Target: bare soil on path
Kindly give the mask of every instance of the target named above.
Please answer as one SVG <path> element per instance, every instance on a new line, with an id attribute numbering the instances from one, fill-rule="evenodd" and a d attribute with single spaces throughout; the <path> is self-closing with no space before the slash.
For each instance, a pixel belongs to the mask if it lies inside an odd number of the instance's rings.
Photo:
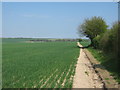
<path id="1" fill-rule="evenodd" d="M 80 55 L 77 62 L 75 74 L 73 81 L 73 88 L 104 88 L 104 84 L 99 76 L 95 71 L 92 65 L 84 52 L 83 49 L 80 49 Z M 78 45 L 78 46 L 82 47 L 82 44 L 81 46 L 79 42 Z"/>

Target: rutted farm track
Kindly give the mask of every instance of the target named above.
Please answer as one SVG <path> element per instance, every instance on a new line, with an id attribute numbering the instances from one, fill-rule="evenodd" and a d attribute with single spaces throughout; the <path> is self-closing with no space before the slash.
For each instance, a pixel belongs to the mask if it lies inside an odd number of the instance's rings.
<path id="1" fill-rule="evenodd" d="M 79 56 L 76 68 L 76 72 L 74 78 L 73 84 L 73 88 L 103 88 L 104 86 L 104 84 L 99 76 L 95 71 L 89 60 L 86 55 L 83 51 L 83 49 L 80 49 L 80 56 Z M 78 42 L 78 46 L 83 47 L 79 44 Z"/>
<path id="2" fill-rule="evenodd" d="M 80 48 L 80 56 L 79 56 L 77 64 L 74 78 L 73 83 L 73 88 L 103 88 L 101 89 L 110 88 L 118 88 L 118 83 L 114 80 L 112 76 L 110 76 L 110 73 L 97 61 L 89 51 L 85 49 L 84 51 L 83 47 L 81 50 Z M 82 47 L 82 46 L 79 42 L 77 43 L 78 47 Z M 99 65 L 99 67 L 96 67 L 96 65 Z M 106 81 L 106 78 L 110 78 L 108 79 Z"/>

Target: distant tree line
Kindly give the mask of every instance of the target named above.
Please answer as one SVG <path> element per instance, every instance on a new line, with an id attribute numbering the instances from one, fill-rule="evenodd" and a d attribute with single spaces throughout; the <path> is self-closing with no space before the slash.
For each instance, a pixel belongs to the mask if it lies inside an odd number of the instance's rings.
<path id="1" fill-rule="evenodd" d="M 70 42 L 74 41 L 78 41 L 80 39 L 50 39 L 52 40 L 46 39 L 38 39 L 34 40 L 30 40 L 30 41 L 39 42 L 51 42 L 64 41 L 72 41 Z"/>

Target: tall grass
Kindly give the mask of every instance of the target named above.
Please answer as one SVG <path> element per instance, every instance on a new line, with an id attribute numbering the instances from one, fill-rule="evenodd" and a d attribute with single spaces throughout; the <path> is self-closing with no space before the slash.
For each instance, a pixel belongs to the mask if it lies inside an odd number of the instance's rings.
<path id="1" fill-rule="evenodd" d="M 117 60 L 116 61 L 113 55 L 115 55 L 111 52 L 112 53 L 106 53 L 99 49 L 95 49 L 91 47 L 90 47 L 88 48 L 87 48 L 92 54 L 101 64 L 102 65 L 110 72 L 113 77 L 114 75 L 114 77 L 119 84 L 120 82 L 120 77 L 118 71 L 118 62 L 116 62 Z M 90 42 L 88 42 L 82 42 L 80 43 L 84 46 L 88 45 L 86 44 Z"/>

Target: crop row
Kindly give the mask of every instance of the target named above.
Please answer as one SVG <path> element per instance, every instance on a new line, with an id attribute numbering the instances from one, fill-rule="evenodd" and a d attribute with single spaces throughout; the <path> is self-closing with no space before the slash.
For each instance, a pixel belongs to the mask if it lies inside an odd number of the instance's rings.
<path id="1" fill-rule="evenodd" d="M 24 87 L 31 88 L 56 88 L 60 87 L 61 88 L 68 87 L 72 87 L 73 75 L 74 77 L 75 69 L 75 65 L 77 61 L 77 58 L 79 54 L 79 50 L 76 46 L 76 42 L 47 42 L 45 43 L 4 43 L 3 46 L 3 58 L 2 56 L 3 62 L 2 75 L 3 79 L 2 81 L 3 87 L 7 88 L 11 87 L 12 88 L 26 88 Z"/>

